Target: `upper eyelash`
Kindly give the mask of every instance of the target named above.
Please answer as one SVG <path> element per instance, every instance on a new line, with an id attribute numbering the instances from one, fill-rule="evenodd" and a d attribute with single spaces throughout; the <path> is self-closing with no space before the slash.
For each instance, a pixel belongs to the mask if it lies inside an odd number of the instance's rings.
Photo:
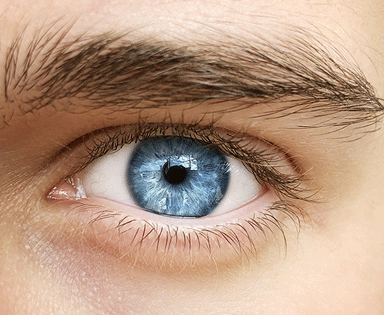
<path id="1" fill-rule="evenodd" d="M 279 162 L 276 152 L 268 152 L 268 149 L 263 150 L 245 147 L 251 144 L 251 140 L 244 134 L 232 134 L 228 132 L 217 132 L 210 126 L 204 126 L 177 124 L 152 124 L 146 123 L 132 126 L 108 128 L 102 130 L 97 134 L 88 135 L 89 140 L 82 139 L 86 144 L 86 156 L 83 157 L 84 161 L 77 171 L 82 169 L 98 158 L 107 154 L 118 150 L 127 144 L 145 140 L 151 137 L 168 135 L 193 138 L 209 146 L 213 146 L 224 154 L 229 155 L 241 161 L 248 170 L 254 175 L 256 180 L 261 184 L 267 183 L 279 194 L 290 198 L 308 201 L 314 201 L 315 191 L 303 185 L 306 180 L 303 174 L 298 173 L 296 164 L 291 168 L 296 172 L 288 174 L 280 172 L 277 168 Z M 266 146 L 280 151 L 280 155 L 284 155 L 288 163 L 293 163 L 292 159 L 272 144 L 264 141 Z"/>

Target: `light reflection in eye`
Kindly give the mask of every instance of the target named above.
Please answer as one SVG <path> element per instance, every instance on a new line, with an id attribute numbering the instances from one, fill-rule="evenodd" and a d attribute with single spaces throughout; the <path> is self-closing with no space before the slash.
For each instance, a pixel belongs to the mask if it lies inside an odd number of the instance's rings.
<path id="1" fill-rule="evenodd" d="M 198 163 L 196 159 L 191 155 L 183 155 L 179 156 L 170 156 L 166 158 L 161 159 L 159 158 L 155 161 L 150 162 L 152 163 L 143 163 L 140 167 L 140 172 L 142 173 L 149 172 L 160 171 L 163 169 L 164 165 L 168 163 L 168 167 L 170 168 L 174 166 L 181 166 L 187 169 L 192 170 L 198 170 Z"/>

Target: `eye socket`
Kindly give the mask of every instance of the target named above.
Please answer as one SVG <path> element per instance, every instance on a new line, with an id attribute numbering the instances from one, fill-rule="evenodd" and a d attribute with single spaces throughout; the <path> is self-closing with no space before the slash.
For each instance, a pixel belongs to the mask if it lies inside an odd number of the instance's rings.
<path id="1" fill-rule="evenodd" d="M 265 192 L 264 187 L 257 182 L 255 178 L 243 165 L 240 161 L 226 156 L 214 148 L 206 145 L 194 139 L 177 137 L 154 137 L 137 144 L 126 144 L 119 150 L 98 159 L 89 165 L 77 175 L 77 181 L 82 183 L 84 193 L 88 197 L 98 197 L 136 207 L 159 214 L 181 217 L 203 217 L 209 215 L 218 215 L 236 209 Z"/>

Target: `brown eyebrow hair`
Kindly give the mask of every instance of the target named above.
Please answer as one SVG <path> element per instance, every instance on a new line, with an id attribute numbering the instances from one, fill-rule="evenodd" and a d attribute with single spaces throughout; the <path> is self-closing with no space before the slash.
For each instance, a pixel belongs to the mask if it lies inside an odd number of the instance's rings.
<path id="1" fill-rule="evenodd" d="M 215 103 L 234 101 L 235 108 L 255 107 L 255 115 L 268 119 L 297 114 L 308 113 L 317 118 L 324 118 L 317 125 L 307 121 L 300 126 L 307 128 L 332 127 L 336 130 L 353 125 L 361 129 L 368 126 L 375 126 L 383 114 L 384 107 L 381 100 L 375 96 L 374 89 L 359 69 L 345 62 L 336 62 L 322 43 L 311 35 L 302 30 L 293 36 L 271 41 L 257 36 L 249 41 L 232 37 L 185 44 L 144 39 L 139 41 L 128 41 L 129 34 L 106 33 L 97 35 L 82 35 L 69 39 L 70 26 L 55 30 L 55 25 L 36 32 L 31 40 L 27 41 L 23 32 L 16 37 L 6 54 L 4 85 L 5 103 L 12 104 L 22 113 L 34 112 L 49 105 L 59 110 L 74 112 L 93 110 L 103 107 L 116 111 L 208 102 L 207 106 L 215 107 Z M 258 114 L 257 104 L 272 104 L 270 112 Z M 12 115 L 3 114 L 4 124 L 8 124 Z M 20 53 L 25 47 L 25 54 Z"/>

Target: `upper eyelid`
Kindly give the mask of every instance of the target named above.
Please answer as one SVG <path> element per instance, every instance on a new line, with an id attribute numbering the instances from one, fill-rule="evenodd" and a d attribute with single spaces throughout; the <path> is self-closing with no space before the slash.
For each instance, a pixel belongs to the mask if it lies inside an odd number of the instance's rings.
<path id="1" fill-rule="evenodd" d="M 159 123 L 143 123 L 127 125 L 121 125 L 100 129 L 89 133 L 73 141 L 64 147 L 61 151 L 69 151 L 78 146 L 84 146 L 90 158 L 87 162 L 88 164 L 98 157 L 107 154 L 108 152 L 117 150 L 125 144 L 145 140 L 150 137 L 157 136 L 177 135 L 181 137 L 191 137 L 203 142 L 207 145 L 216 145 L 210 141 L 215 137 L 220 137 L 222 141 L 239 141 L 239 140 L 251 142 L 256 139 L 260 142 L 273 148 L 278 151 L 282 150 L 278 146 L 264 139 L 258 137 L 254 135 L 250 135 L 244 132 L 237 132 L 226 129 L 215 127 L 211 124 L 201 124 L 197 123 L 189 124 L 183 122 L 177 123 L 157 122 Z M 103 142 L 106 137 L 110 142 L 105 146 L 99 142 Z M 111 145 L 113 140 L 116 140 L 112 147 Z"/>

